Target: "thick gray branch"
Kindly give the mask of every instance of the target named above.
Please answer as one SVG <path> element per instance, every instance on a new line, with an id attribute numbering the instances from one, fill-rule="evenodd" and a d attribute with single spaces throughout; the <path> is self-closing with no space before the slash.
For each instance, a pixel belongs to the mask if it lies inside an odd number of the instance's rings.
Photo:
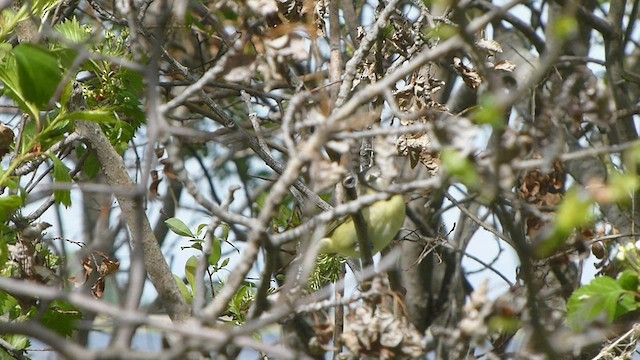
<path id="1" fill-rule="evenodd" d="M 153 284 L 157 290 L 167 312 L 172 320 L 186 320 L 190 315 L 190 310 L 179 290 L 168 265 L 162 253 L 146 215 L 135 199 L 135 187 L 124 165 L 122 158 L 115 150 L 101 129 L 97 124 L 85 121 L 79 121 L 76 126 L 77 132 L 88 139 L 91 145 L 95 150 L 108 183 L 112 188 L 127 189 L 131 190 L 130 196 L 120 192 L 115 193 L 124 218 L 130 230 L 135 243 L 139 240 L 143 246 L 145 266 Z"/>

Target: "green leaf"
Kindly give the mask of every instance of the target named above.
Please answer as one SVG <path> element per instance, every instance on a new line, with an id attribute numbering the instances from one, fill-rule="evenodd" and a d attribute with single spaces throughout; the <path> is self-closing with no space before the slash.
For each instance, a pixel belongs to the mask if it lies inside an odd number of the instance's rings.
<path id="1" fill-rule="evenodd" d="M 640 178 L 634 173 L 629 173 L 625 174 L 615 171 L 611 174 L 609 182 L 612 196 L 612 201 L 616 202 L 620 202 L 625 201 L 627 202 L 631 200 L 631 194 L 637 190 L 640 186 Z"/>
<path id="2" fill-rule="evenodd" d="M 63 336 L 71 336 L 76 327 L 78 321 L 82 319 L 82 314 L 78 309 L 69 304 L 59 301 L 55 301 L 43 315 L 42 320 L 43 325 Z"/>
<path id="3" fill-rule="evenodd" d="M 193 295 L 184 282 L 181 278 L 174 274 L 173 273 L 174 280 L 175 280 L 180 292 L 188 304 L 192 304 L 193 300 Z"/>
<path id="4" fill-rule="evenodd" d="M 69 174 L 69 170 L 63 162 L 54 155 L 50 153 L 49 158 L 52 160 L 54 168 L 53 171 L 53 176 L 55 181 L 59 186 L 61 182 L 62 183 L 71 183 L 72 179 Z M 56 203 L 61 204 L 68 208 L 71 204 L 71 190 L 54 190 L 54 199 Z"/>
<path id="5" fill-rule="evenodd" d="M 228 311 L 235 315 L 237 323 L 244 323 L 246 313 L 248 310 L 255 297 L 255 294 L 253 290 L 254 285 L 246 281 L 245 284 L 241 286 L 229 304 Z"/>
<path id="6" fill-rule="evenodd" d="M 593 214 L 593 208 L 594 200 L 585 193 L 577 190 L 576 188 L 572 188 L 566 194 L 562 202 L 558 208 L 553 231 L 549 237 L 544 241 L 536 251 L 538 256 L 545 257 L 549 255 L 562 246 L 568 237 L 575 228 L 583 226 L 587 224 L 592 220 Z"/>
<path id="7" fill-rule="evenodd" d="M 165 219 L 165 223 L 171 231 L 180 236 L 194 238 L 196 237 L 186 225 L 186 224 L 179 219 L 174 217 L 166 220 Z"/>
<path id="8" fill-rule="evenodd" d="M 50 112 L 47 116 L 43 117 L 42 122 L 44 127 L 39 133 L 35 134 L 34 142 L 39 144 L 40 148 L 44 150 L 48 149 L 52 146 L 65 138 L 67 134 L 73 131 L 73 124 L 59 116 L 54 119 L 49 121 L 49 115 L 55 115 Z"/>
<path id="9" fill-rule="evenodd" d="M 27 112 L 36 119 L 39 119 L 39 110 L 36 106 L 29 102 L 24 93 L 23 89 L 21 87 L 18 72 L 18 66 L 16 63 L 16 58 L 12 52 L 7 55 L 5 60 L 0 69 L 0 80 L 4 85 L 4 93 L 8 96 L 23 110 Z"/>
<path id="10" fill-rule="evenodd" d="M 47 12 L 53 10 L 62 0 L 35 0 L 31 2 L 30 1 L 32 14 L 36 15 L 38 17 L 42 17 Z"/>
<path id="11" fill-rule="evenodd" d="M 629 293 L 624 293 L 620 299 L 616 308 L 616 311 L 614 315 L 614 319 L 616 319 L 623 315 L 636 310 L 640 307 L 640 303 L 638 303 L 634 295 Z"/>
<path id="12" fill-rule="evenodd" d="M 221 242 L 219 238 L 214 238 L 213 240 L 212 249 L 211 253 L 209 257 L 209 264 L 213 266 L 217 266 L 219 259 L 220 261 L 221 253 Z"/>
<path id="13" fill-rule="evenodd" d="M 191 256 L 187 261 L 185 265 L 185 276 L 187 280 L 191 287 L 192 293 L 195 294 L 196 292 L 197 281 L 196 280 L 196 275 L 198 264 L 198 258 L 195 256 Z"/>
<path id="14" fill-rule="evenodd" d="M 478 180 L 478 175 L 472 162 L 468 158 L 464 157 L 457 151 L 450 149 L 445 149 L 441 154 L 441 161 L 442 165 L 449 175 L 459 177 L 462 182 L 467 186 L 471 188 L 477 186 Z"/>
<path id="15" fill-rule="evenodd" d="M 17 195 L 10 195 L 6 196 L 0 197 L 0 222 L 4 222 L 8 220 L 15 212 L 19 208 L 23 205 L 23 201 L 21 197 Z"/>
<path id="16" fill-rule="evenodd" d="M 573 293 L 567 304 L 567 324 L 579 332 L 586 325 L 604 312 L 608 321 L 611 322 L 617 317 L 624 313 L 628 312 L 633 306 L 629 304 L 629 299 L 627 298 L 626 302 L 622 308 L 619 308 L 619 300 L 625 291 L 617 281 L 607 276 L 594 279 L 591 283 L 580 288 Z"/>
<path id="17" fill-rule="evenodd" d="M 77 44 L 81 43 L 85 43 L 90 37 L 90 29 L 80 24 L 75 17 L 73 19 L 69 20 L 63 22 L 54 26 L 54 30 L 56 30 L 63 38 L 69 42 L 75 43 Z"/>
<path id="18" fill-rule="evenodd" d="M 101 168 L 101 166 L 99 160 L 96 156 L 95 154 L 91 153 L 86 159 L 83 167 L 83 171 L 85 175 L 86 175 L 88 179 L 92 179 L 96 177 L 99 172 Z"/>
<path id="19" fill-rule="evenodd" d="M 0 291 L 0 314 L 4 314 L 3 315 L 11 310 L 11 308 L 15 307 L 17 304 L 17 300 L 5 292 L 4 291 Z"/>
<path id="20" fill-rule="evenodd" d="M 207 228 L 207 224 L 200 224 L 197 228 L 196 232 L 196 236 L 199 238 L 203 230 Z"/>
<path id="21" fill-rule="evenodd" d="M 57 58 L 47 50 L 30 44 L 20 44 L 14 48 L 16 59 L 20 87 L 24 98 L 28 101 L 32 102 L 40 109 L 45 108 L 54 94 L 62 78 L 62 72 L 59 66 Z"/>
<path id="22" fill-rule="evenodd" d="M 97 109 L 95 110 L 81 111 L 65 114 L 64 118 L 69 120 L 88 121 L 102 124 L 107 123 L 115 123 L 117 120 L 112 111 L 103 109 Z"/>
<path id="23" fill-rule="evenodd" d="M 257 206 L 257 210 L 261 212 L 264 208 L 266 204 L 266 200 L 268 196 L 268 192 L 260 192 L 256 198 L 255 205 Z"/>
<path id="24" fill-rule="evenodd" d="M 286 229 L 290 220 L 292 211 L 289 207 L 292 197 L 288 197 L 278 208 L 278 212 L 277 216 L 273 220 L 275 225 L 279 228 Z"/>
<path id="25" fill-rule="evenodd" d="M 640 162 L 640 145 L 637 145 L 624 152 L 623 157 L 624 165 L 630 174 L 636 174 L 638 165 Z"/>
<path id="26" fill-rule="evenodd" d="M 634 292 L 638 291 L 638 283 L 639 285 L 638 274 L 635 272 L 630 270 L 626 270 L 618 275 L 617 281 L 620 285 L 622 289 Z"/>
<path id="27" fill-rule="evenodd" d="M 495 129 L 502 129 L 505 125 L 504 109 L 500 106 L 496 97 L 492 95 L 485 95 L 479 99 L 479 107 L 473 111 L 475 122 L 479 124 L 486 124 L 490 125 Z"/>
<path id="28" fill-rule="evenodd" d="M 570 233 L 574 228 L 585 225 L 592 220 L 593 212 L 593 199 L 573 187 L 565 196 L 557 211 L 556 222 L 556 226 L 561 232 Z"/>
<path id="29" fill-rule="evenodd" d="M 4 268 L 9 256 L 8 242 L 5 238 L 4 240 L 3 238 L 5 234 L 0 234 L 0 269 Z M 0 292 L 0 297 L 2 296 L 2 292 Z M 14 236 L 12 240 L 15 240 L 15 236 Z M 3 313 L 1 312 L 0 312 L 1 315 Z"/>
<path id="30" fill-rule="evenodd" d="M 17 350 L 26 350 L 31 344 L 29 340 L 26 336 L 14 334 L 9 334 L 11 335 L 7 335 L 3 336 L 4 340 Z M 12 359 L 14 358 L 10 358 L 8 359 Z"/>
<path id="31" fill-rule="evenodd" d="M 71 99 L 71 97 L 73 94 L 73 83 L 69 82 L 64 88 L 60 97 L 60 103 L 63 104 L 68 104 Z"/>
<path id="32" fill-rule="evenodd" d="M 83 165 L 82 169 L 83 173 L 87 176 L 87 178 L 91 179 L 95 178 L 101 169 L 99 160 L 98 159 L 93 151 L 91 151 L 86 158 Z M 77 152 L 79 157 L 83 156 L 86 151 L 90 151 L 87 149 L 82 147 L 78 147 Z"/>
<path id="33" fill-rule="evenodd" d="M 223 232 L 221 237 L 221 241 L 227 241 L 229 236 L 230 228 L 230 227 L 228 224 L 224 223 L 220 225 L 223 230 Z"/>

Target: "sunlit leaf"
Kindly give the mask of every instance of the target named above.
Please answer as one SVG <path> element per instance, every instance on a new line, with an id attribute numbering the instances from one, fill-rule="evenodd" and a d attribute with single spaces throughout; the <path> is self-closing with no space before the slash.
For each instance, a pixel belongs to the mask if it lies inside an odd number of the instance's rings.
<path id="1" fill-rule="evenodd" d="M 567 234 L 571 232 L 575 228 L 586 224 L 591 221 L 593 214 L 593 199 L 589 197 L 586 193 L 579 191 L 575 188 L 568 191 L 557 211 L 556 222 L 556 228 L 561 232 Z"/>
<path id="2" fill-rule="evenodd" d="M 174 274 L 173 273 L 174 280 L 175 280 L 179 290 L 187 303 L 190 304 L 193 302 L 193 295 L 184 282 L 181 278 Z"/>
<path id="3" fill-rule="evenodd" d="M 217 266 L 221 256 L 221 243 L 220 239 L 216 238 L 213 239 L 212 249 L 211 253 L 209 257 L 209 264 L 213 266 Z"/>
<path id="4" fill-rule="evenodd" d="M 620 284 L 616 280 L 605 276 L 594 279 L 590 284 L 581 287 L 573 293 L 567 304 L 567 321 L 569 326 L 579 331 L 602 314 L 604 314 L 606 320 L 612 322 L 617 317 L 636 309 L 638 305 L 630 296 Z"/>
<path id="5" fill-rule="evenodd" d="M 195 256 L 191 256 L 187 261 L 185 265 L 185 276 L 188 282 L 191 287 L 192 293 L 195 294 L 196 292 L 197 280 L 196 275 L 199 259 Z"/>
<path id="6" fill-rule="evenodd" d="M 86 27 L 80 24 L 75 17 L 70 20 L 66 20 L 61 23 L 56 25 L 54 29 L 66 40 L 73 43 L 83 43 L 87 41 L 90 37 L 90 33 L 88 32 Z"/>
<path id="7" fill-rule="evenodd" d="M 478 181 L 478 175 L 472 162 L 468 158 L 461 155 L 460 152 L 451 149 L 447 149 L 442 152 L 440 157 L 441 165 L 447 172 L 451 176 L 459 177 L 462 182 L 467 186 L 472 187 L 476 186 Z"/>
<path id="8" fill-rule="evenodd" d="M 609 183 L 611 191 L 612 198 L 613 202 L 630 201 L 632 193 L 636 191 L 640 186 L 640 178 L 636 174 L 632 173 L 628 173 L 624 174 L 619 172 L 613 172 L 610 177 Z"/>
<path id="9" fill-rule="evenodd" d="M 562 202 L 558 207 L 553 228 L 549 235 L 539 247 L 536 251 L 536 255 L 542 257 L 548 256 L 561 247 L 575 228 L 583 226 L 589 223 L 593 217 L 593 209 L 594 199 L 584 192 L 574 188 L 567 192 Z"/>
<path id="10" fill-rule="evenodd" d="M 180 236 L 186 237 L 195 238 L 195 236 L 192 232 L 183 221 L 177 218 L 173 217 L 166 220 L 165 219 L 165 223 L 171 231 Z"/>
<path id="11" fill-rule="evenodd" d="M 202 231 L 206 229 L 208 225 L 206 224 L 201 224 L 197 227 L 196 232 L 196 236 L 199 238 L 202 232 Z"/>

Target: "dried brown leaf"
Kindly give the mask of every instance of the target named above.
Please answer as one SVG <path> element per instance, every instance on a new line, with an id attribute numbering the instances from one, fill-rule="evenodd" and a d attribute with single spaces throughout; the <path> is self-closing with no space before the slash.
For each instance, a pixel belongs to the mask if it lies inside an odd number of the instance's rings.
<path id="1" fill-rule="evenodd" d="M 477 41 L 476 41 L 475 45 L 480 49 L 486 52 L 490 55 L 494 55 L 497 53 L 502 53 L 503 51 L 501 46 L 498 42 L 494 40 L 485 39 L 481 39 Z"/>
<path id="2" fill-rule="evenodd" d="M 477 89 L 482 83 L 482 79 L 479 73 L 472 68 L 464 64 L 460 58 L 454 56 L 453 61 L 453 66 L 454 68 L 462 78 L 466 85 L 473 89 Z"/>
<path id="3" fill-rule="evenodd" d="M 502 60 L 504 61 L 500 61 L 494 65 L 494 69 L 497 70 L 511 72 L 515 71 L 516 67 L 517 66 L 513 63 L 507 60 Z"/>

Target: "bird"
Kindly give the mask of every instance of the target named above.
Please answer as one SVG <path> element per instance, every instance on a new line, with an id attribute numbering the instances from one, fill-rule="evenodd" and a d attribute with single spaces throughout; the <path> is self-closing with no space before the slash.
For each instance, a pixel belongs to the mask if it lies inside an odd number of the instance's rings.
<path id="1" fill-rule="evenodd" d="M 386 200 L 380 200 L 361 210 L 364 220 L 367 225 L 368 242 L 372 245 L 372 255 L 374 255 L 387 246 L 399 231 L 403 224 L 406 216 L 406 207 L 403 194 L 397 194 Z M 332 225 L 330 225 L 326 236 L 319 241 L 319 254 L 337 254 L 348 257 L 359 258 L 361 253 L 358 247 L 358 237 L 352 215 L 348 216 Z M 375 190 L 371 189 L 367 192 L 375 192 Z"/>

